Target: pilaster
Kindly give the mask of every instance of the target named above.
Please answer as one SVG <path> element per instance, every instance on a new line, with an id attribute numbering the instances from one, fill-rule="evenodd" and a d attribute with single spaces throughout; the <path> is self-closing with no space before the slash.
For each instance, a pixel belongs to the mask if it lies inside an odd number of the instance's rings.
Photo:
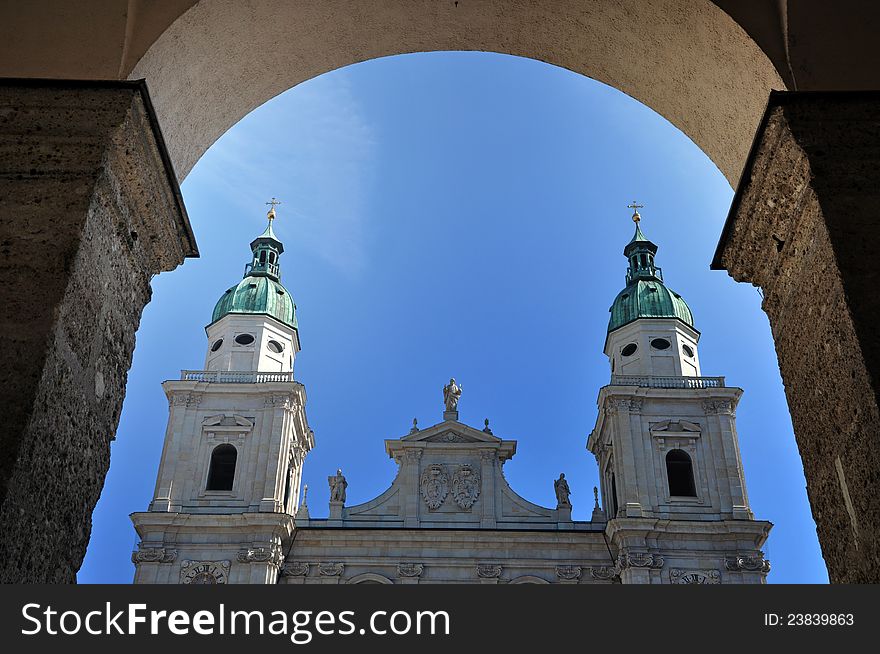
<path id="1" fill-rule="evenodd" d="M 498 463 L 497 453 L 493 450 L 482 450 L 480 453 L 482 486 L 481 493 L 484 500 L 481 504 L 482 506 L 481 521 L 481 528 L 494 528 L 497 523 L 497 517 L 496 512 L 499 511 L 502 504 L 500 496 L 500 489 L 497 490 L 499 494 L 496 498 L 495 467 Z M 487 501 L 490 497 L 494 501 Z"/>

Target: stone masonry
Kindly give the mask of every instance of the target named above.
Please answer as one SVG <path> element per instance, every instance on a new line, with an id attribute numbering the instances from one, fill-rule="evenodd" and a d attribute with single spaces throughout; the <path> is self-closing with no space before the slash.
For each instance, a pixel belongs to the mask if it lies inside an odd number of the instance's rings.
<path id="1" fill-rule="evenodd" d="M 880 341 L 876 334 L 880 305 L 876 215 L 880 204 L 880 119 L 877 112 L 880 92 L 773 93 L 740 184 L 712 267 L 727 270 L 735 280 L 751 282 L 763 290 L 763 307 L 769 317 L 798 445 L 803 461 L 810 502 L 831 581 L 842 583 L 880 583 L 880 543 L 875 536 L 880 528 L 880 413 L 877 406 L 880 381 Z"/>
<path id="2" fill-rule="evenodd" d="M 101 492 L 118 421 L 141 313 L 151 294 L 150 278 L 198 254 L 176 181 L 144 85 L 137 82 L 68 82 L 0 80 L 0 325 L 6 342 L 0 352 L 0 396 L 5 422 L 0 441 L 0 582 L 73 582 L 84 555 L 91 528 L 91 514 Z"/>

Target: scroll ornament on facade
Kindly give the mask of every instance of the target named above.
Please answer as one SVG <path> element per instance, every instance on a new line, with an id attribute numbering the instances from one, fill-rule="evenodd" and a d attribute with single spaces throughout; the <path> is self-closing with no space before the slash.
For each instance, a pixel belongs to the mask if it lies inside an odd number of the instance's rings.
<path id="1" fill-rule="evenodd" d="M 500 578 L 503 566 L 494 564 L 478 564 L 476 567 L 476 573 L 479 578 Z"/>
<path id="2" fill-rule="evenodd" d="M 318 569 L 321 576 L 333 577 L 342 575 L 345 567 L 343 563 L 336 562 L 334 563 L 320 563 Z"/>
<path id="3" fill-rule="evenodd" d="M 570 581 L 580 579 L 582 573 L 582 569 L 580 566 L 568 565 L 556 567 L 556 574 L 559 579 Z"/>
<path id="4" fill-rule="evenodd" d="M 292 561 L 283 565 L 280 572 L 282 576 L 295 577 L 304 577 L 308 575 L 310 567 L 307 562 Z"/>
<path id="5" fill-rule="evenodd" d="M 172 563 L 177 557 L 177 550 L 161 548 L 142 548 L 132 553 L 132 563 Z"/>
<path id="6" fill-rule="evenodd" d="M 420 577 L 424 569 L 423 564 L 401 563 L 397 565 L 398 575 L 402 577 Z"/>

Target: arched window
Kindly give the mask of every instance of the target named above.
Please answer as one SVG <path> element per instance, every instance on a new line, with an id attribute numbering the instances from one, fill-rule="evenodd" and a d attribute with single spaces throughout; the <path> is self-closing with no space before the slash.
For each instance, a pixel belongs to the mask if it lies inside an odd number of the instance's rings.
<path id="1" fill-rule="evenodd" d="M 675 449 L 668 452 L 666 456 L 666 464 L 670 495 L 675 496 L 696 497 L 692 460 L 688 454 L 681 450 Z"/>
<path id="2" fill-rule="evenodd" d="M 227 444 L 223 444 L 216 447 L 212 452 L 206 490 L 213 491 L 232 491 L 237 457 L 237 452 L 234 446 Z"/>

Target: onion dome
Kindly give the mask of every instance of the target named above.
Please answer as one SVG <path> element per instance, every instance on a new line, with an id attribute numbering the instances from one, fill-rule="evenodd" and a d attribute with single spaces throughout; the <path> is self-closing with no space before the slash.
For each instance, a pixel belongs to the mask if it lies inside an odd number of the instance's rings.
<path id="1" fill-rule="evenodd" d="M 692 312 L 683 298 L 663 284 L 662 269 L 656 266 L 654 260 L 658 247 L 645 236 L 640 228 L 640 215 L 636 210 L 632 218 L 636 224 L 635 234 L 624 250 L 624 256 L 628 257 L 629 263 L 626 278 L 627 285 L 617 296 L 611 306 L 608 333 L 641 318 L 670 318 L 677 319 L 693 328 L 694 324 Z M 634 208 L 639 205 L 630 205 Z"/>
<path id="2" fill-rule="evenodd" d="M 212 323 L 229 314 L 262 314 L 271 316 L 289 327 L 297 328 L 294 299 L 281 283 L 279 259 L 284 250 L 283 245 L 275 236 L 272 226 L 275 215 L 275 204 L 279 203 L 273 199 L 271 209 L 268 213 L 268 224 L 264 232 L 251 242 L 252 258 L 251 262 L 245 266 L 245 276 L 238 284 L 228 289 L 221 297 L 215 306 L 212 317 Z"/>

